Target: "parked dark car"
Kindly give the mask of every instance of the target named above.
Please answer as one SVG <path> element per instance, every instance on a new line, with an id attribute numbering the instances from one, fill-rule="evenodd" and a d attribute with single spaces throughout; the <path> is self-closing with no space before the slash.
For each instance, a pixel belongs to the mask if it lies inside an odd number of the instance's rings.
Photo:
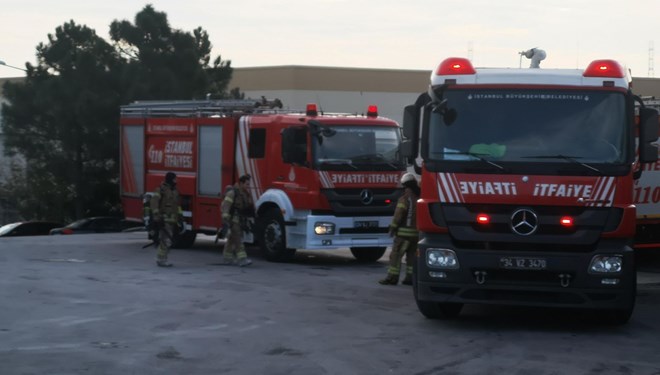
<path id="1" fill-rule="evenodd" d="M 50 232 L 51 235 L 58 234 L 77 234 L 100 233 L 120 232 L 130 228 L 138 227 L 142 227 L 144 223 L 135 221 L 122 219 L 118 217 L 91 217 L 78 220 L 63 227 L 53 228 Z"/>
<path id="2" fill-rule="evenodd" d="M 21 236 L 25 236 L 48 235 L 51 229 L 60 227 L 64 224 L 58 222 L 38 221 L 23 221 L 7 224 L 1 227 L 0 228 L 0 237 Z"/>

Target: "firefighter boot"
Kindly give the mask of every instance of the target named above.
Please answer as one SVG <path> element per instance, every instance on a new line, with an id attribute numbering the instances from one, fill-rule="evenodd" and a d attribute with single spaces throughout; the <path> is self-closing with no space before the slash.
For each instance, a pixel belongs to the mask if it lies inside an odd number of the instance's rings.
<path id="1" fill-rule="evenodd" d="M 243 258 L 239 259 L 237 264 L 239 267 L 243 267 L 248 266 L 253 263 L 252 262 L 251 259 L 247 258 Z"/>
<path id="2" fill-rule="evenodd" d="M 397 285 L 398 283 L 398 275 L 388 274 L 387 277 L 381 280 L 379 280 L 379 283 L 383 285 Z"/>
<path id="3" fill-rule="evenodd" d="M 412 275 L 407 273 L 403 281 L 402 282 L 403 285 L 412 285 L 413 281 L 412 280 Z"/>
<path id="4" fill-rule="evenodd" d="M 228 257 L 224 257 L 224 255 L 222 259 L 219 264 L 220 265 L 235 265 L 237 264 L 235 259 Z"/>
<path id="5" fill-rule="evenodd" d="M 156 262 L 158 267 L 172 267 L 173 265 L 174 264 L 170 263 L 166 260 L 157 260 L 157 262 Z"/>

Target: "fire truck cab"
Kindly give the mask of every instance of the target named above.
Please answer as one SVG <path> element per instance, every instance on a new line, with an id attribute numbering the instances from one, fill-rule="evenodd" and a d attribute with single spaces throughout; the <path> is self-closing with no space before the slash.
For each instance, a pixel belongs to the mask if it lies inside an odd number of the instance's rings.
<path id="1" fill-rule="evenodd" d="M 417 210 L 420 239 L 415 267 L 414 294 L 420 312 L 430 319 L 457 316 L 465 303 L 520 305 L 588 309 L 610 322 L 625 323 L 635 307 L 636 271 L 633 251 L 637 211 L 633 198 L 635 183 L 647 174 L 646 167 L 657 162 L 658 114 L 632 92 L 628 70 L 614 60 L 595 60 L 585 69 L 516 69 L 476 68 L 466 58 L 447 58 L 433 71 L 428 92 L 421 95 L 415 104 L 406 107 L 404 116 L 405 156 L 417 160 L 415 167 L 421 175 L 421 194 Z"/>
<path id="2" fill-rule="evenodd" d="M 142 197 L 157 188 L 169 170 L 177 173 L 187 230 L 179 236 L 177 243 L 180 247 L 192 246 L 197 233 L 214 235 L 222 225 L 220 209 L 223 193 L 228 185 L 234 185 L 240 175 L 251 174 L 250 192 L 256 205 L 256 221 L 253 230 L 254 242 L 258 243 L 267 259 L 274 261 L 290 260 L 297 249 L 322 249 L 349 248 L 357 259 L 367 261 L 379 260 L 391 242 L 387 230 L 397 200 L 402 192 L 398 181 L 406 167 L 399 149 L 401 141 L 400 127 L 395 121 L 378 116 L 376 106 L 371 106 L 366 114 L 324 114 L 312 104 L 304 111 L 287 111 L 270 107 L 259 107 L 259 102 L 243 100 L 239 101 L 198 101 L 138 102 L 121 107 L 121 193 L 126 217 L 142 219 Z"/>

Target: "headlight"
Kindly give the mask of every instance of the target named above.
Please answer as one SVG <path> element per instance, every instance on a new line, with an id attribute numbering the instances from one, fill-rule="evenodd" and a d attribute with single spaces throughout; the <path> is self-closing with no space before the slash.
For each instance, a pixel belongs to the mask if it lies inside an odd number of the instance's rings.
<path id="1" fill-rule="evenodd" d="M 426 261 L 428 266 L 430 267 L 448 269 L 458 269 L 460 266 L 455 252 L 449 249 L 445 249 L 429 248 L 426 252 Z"/>
<path id="2" fill-rule="evenodd" d="M 592 259 L 589 269 L 590 273 L 617 273 L 621 272 L 623 260 L 622 256 L 616 255 L 595 255 Z"/>
<path id="3" fill-rule="evenodd" d="M 323 222 L 316 222 L 314 225 L 314 230 L 315 234 L 320 235 L 333 235 L 335 232 L 335 226 L 333 223 Z"/>

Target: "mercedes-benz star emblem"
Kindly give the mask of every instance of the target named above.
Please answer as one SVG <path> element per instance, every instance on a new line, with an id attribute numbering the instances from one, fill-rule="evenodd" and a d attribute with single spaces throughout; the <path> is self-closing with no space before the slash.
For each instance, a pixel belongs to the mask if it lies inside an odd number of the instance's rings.
<path id="1" fill-rule="evenodd" d="M 367 189 L 363 189 L 360 193 L 360 200 L 364 205 L 368 205 L 372 203 L 373 201 L 373 194 L 371 190 Z"/>
<path id="2" fill-rule="evenodd" d="M 538 228 L 538 218 L 536 214 L 529 209 L 522 208 L 524 209 L 519 209 L 514 212 L 511 217 L 511 228 L 515 233 L 519 235 L 526 236 L 533 234 Z"/>

